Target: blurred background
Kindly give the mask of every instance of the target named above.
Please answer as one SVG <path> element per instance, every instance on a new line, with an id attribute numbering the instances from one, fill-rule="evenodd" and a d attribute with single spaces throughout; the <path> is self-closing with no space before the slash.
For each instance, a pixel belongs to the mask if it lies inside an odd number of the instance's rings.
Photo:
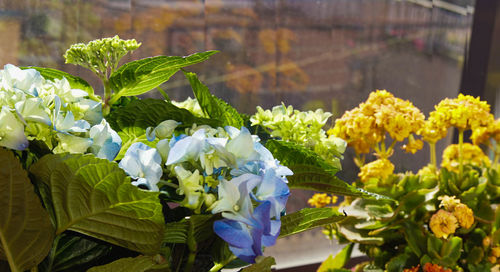
<path id="1" fill-rule="evenodd" d="M 478 71 L 469 59 L 471 48 L 484 55 L 482 43 L 493 44 L 490 40 L 471 43 L 474 15 L 478 10 L 475 0 L 252 0 L 71 0 L 0 0 L 0 66 L 9 63 L 22 66 L 44 66 L 62 70 L 82 77 L 93 85 L 98 94 L 103 92 L 95 77 L 84 69 L 65 64 L 62 55 L 71 44 L 117 35 L 124 39 L 133 38 L 142 43 L 141 47 L 124 61 L 128 61 L 155 55 L 186 55 L 205 50 L 220 50 L 209 61 L 187 68 L 198 73 L 214 94 L 221 97 L 242 112 L 252 114 L 258 104 L 266 110 L 282 102 L 302 110 L 322 108 L 337 117 L 366 99 L 372 90 L 386 89 L 398 97 L 410 100 L 426 114 L 443 98 L 456 96 L 461 88 L 468 85 L 475 95 L 484 95 L 483 88 L 477 92 L 474 86 L 467 84 L 467 71 Z M 277 267 L 281 269 L 319 262 L 339 250 L 338 245 L 330 244 L 319 230 L 280 240 L 277 246 L 267 249 L 266 254 L 277 256 Z M 163 86 L 173 100 L 182 100 L 192 95 L 189 84 L 179 73 Z M 427 162 L 428 152 L 424 147 L 417 157 L 398 153 L 396 171 L 417 170 Z M 358 173 L 348 151 L 342 164 L 344 169 L 340 175 L 345 181 L 353 181 Z M 289 211 L 304 207 L 311 192 L 294 191 L 289 202 Z M 497 3 L 482 7 L 485 19 L 499 9 Z M 451 136 L 438 146 L 439 153 Z M 491 27 L 495 26 L 495 20 L 483 22 Z M 480 56 L 474 59 L 484 68 Z M 154 91 L 145 95 L 161 97 Z M 497 97 L 491 94 L 488 99 L 494 101 Z M 486 64 L 486 73 L 493 66 Z M 482 82 L 487 82 L 483 71 Z M 491 37 L 491 31 L 483 35 Z"/>

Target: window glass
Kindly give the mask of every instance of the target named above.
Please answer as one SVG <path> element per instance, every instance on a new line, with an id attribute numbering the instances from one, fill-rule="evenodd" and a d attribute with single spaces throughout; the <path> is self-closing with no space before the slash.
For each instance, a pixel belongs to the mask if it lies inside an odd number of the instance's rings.
<path id="1" fill-rule="evenodd" d="M 207 50 L 220 50 L 210 60 L 188 69 L 198 73 L 214 94 L 218 95 L 241 111 L 249 114 L 254 113 L 257 104 L 267 109 L 282 102 L 302 110 L 322 108 L 337 117 L 366 99 L 372 90 L 386 89 L 401 98 L 410 100 L 426 114 L 444 97 L 453 97 L 458 94 L 462 68 L 471 28 L 474 0 L 405 0 L 208 0 L 202 1 L 180 0 L 65 0 L 58 1 L 36 0 L 0 1 L 0 64 L 44 66 L 63 70 L 81 76 L 92 84 L 98 93 L 103 91 L 92 74 L 75 66 L 64 64 L 63 53 L 71 44 L 114 35 L 139 40 L 143 44 L 127 61 L 154 55 L 184 55 Z M 293 266 L 298 262 L 318 262 L 332 252 L 332 247 L 319 230 L 281 240 L 266 253 L 277 256 L 279 267 Z M 163 86 L 173 100 L 182 100 L 191 94 L 187 80 L 180 74 Z M 424 149 L 415 160 L 414 156 L 398 155 L 396 170 L 416 170 L 427 160 L 428 152 Z M 352 155 L 347 151 L 343 164 L 344 169 L 340 175 L 345 181 L 354 181 L 357 171 L 352 162 Z M 289 201 L 289 212 L 303 207 L 311 193 L 295 191 Z M 160 96 L 152 92 L 146 95 Z M 445 144 L 443 140 L 438 153 Z M 309 256 L 297 258 L 298 254 Z"/>

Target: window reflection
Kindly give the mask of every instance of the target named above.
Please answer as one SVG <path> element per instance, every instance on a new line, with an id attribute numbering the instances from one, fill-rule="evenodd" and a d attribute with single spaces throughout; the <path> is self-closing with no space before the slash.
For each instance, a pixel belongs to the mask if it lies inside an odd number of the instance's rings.
<path id="1" fill-rule="evenodd" d="M 433 105 L 445 97 L 453 97 L 458 93 L 464 53 L 470 36 L 474 0 L 439 1 L 421 0 L 398 1 L 394 0 L 373 1 L 369 0 L 178 0 L 67 0 L 63 1 L 21 0 L 16 1 L 0 0 L 0 63 L 5 64 L 47 66 L 79 75 L 93 84 L 98 92 L 102 91 L 91 74 L 74 66 L 64 64 L 63 53 L 72 44 L 117 34 L 123 38 L 134 38 L 143 43 L 131 58 L 136 59 L 152 55 L 186 55 L 200 51 L 216 49 L 221 51 L 208 61 L 192 68 L 215 93 L 243 112 L 253 113 L 257 104 L 266 109 L 283 102 L 304 110 L 320 107 L 338 116 L 360 103 L 375 89 L 387 89 L 399 97 L 410 100 L 426 114 L 433 109 Z M 291 257 L 278 257 L 278 265 L 293 265 L 293 253 L 308 252 L 312 255 L 308 262 L 323 260 L 332 250 L 320 232 L 310 232 L 300 236 L 288 238 L 275 247 L 268 249 L 273 254 Z M 164 87 L 173 99 L 185 99 L 190 92 L 188 84 L 181 76 L 175 77 Z M 304 206 L 310 194 L 306 192 L 294 192 L 289 209 L 294 210 Z M 341 178 L 352 181 L 356 176 L 356 170 L 347 153 Z M 403 171 L 420 167 L 413 157 L 402 155 L 396 170 Z M 429 154 L 421 150 L 419 160 L 423 163 Z"/>

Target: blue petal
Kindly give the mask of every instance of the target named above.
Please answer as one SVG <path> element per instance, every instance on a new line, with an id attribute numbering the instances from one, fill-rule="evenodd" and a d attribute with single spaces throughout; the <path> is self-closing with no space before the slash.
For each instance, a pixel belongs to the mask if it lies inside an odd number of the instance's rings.
<path id="1" fill-rule="evenodd" d="M 215 221 L 213 226 L 214 232 L 231 246 L 242 248 L 251 248 L 253 241 L 247 226 L 243 223 L 233 220 L 223 219 L 221 220 Z"/>
<path id="2" fill-rule="evenodd" d="M 229 246 L 229 248 L 233 254 L 242 260 L 248 263 L 255 263 L 255 259 L 257 256 L 255 252 L 254 252 L 252 248 L 239 248 L 231 246 Z"/>
<path id="3" fill-rule="evenodd" d="M 280 232 L 281 222 L 280 220 L 271 220 L 270 225 L 270 231 L 269 233 L 265 233 L 262 238 L 262 245 L 266 247 L 271 246 L 275 244 Z"/>
<path id="4" fill-rule="evenodd" d="M 270 223 L 270 213 L 271 203 L 268 201 L 266 201 L 261 204 L 255 208 L 253 215 L 253 216 L 260 225 L 261 226 L 254 226 L 257 227 L 261 227 L 263 231 L 263 233 L 269 233 L 271 228 Z"/>

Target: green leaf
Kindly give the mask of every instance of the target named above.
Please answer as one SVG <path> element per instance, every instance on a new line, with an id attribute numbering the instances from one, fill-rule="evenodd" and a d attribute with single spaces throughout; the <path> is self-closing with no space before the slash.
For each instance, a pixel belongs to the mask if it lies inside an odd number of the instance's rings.
<path id="1" fill-rule="evenodd" d="M 203 112 L 212 118 L 216 119 L 221 120 L 224 126 L 228 125 L 233 127 L 240 128 L 245 125 L 243 119 L 236 109 L 231 106 L 222 100 L 212 95 L 207 87 L 200 81 L 195 73 L 189 72 L 184 71 L 184 74 L 189 81 L 195 96 L 198 101 Z"/>
<path id="2" fill-rule="evenodd" d="M 331 208 L 305 208 L 299 211 L 283 216 L 281 219 L 281 225 L 280 238 L 305 231 L 311 229 L 325 225 L 334 223 L 344 219 L 345 217 L 344 215 L 339 213 Z"/>
<path id="3" fill-rule="evenodd" d="M 449 265 L 450 266 L 454 265 L 455 261 L 456 263 L 460 257 L 462 248 L 462 238 L 455 236 L 443 243 L 440 254 L 443 257 L 448 257 L 452 262 L 454 262 Z"/>
<path id="4" fill-rule="evenodd" d="M 271 266 L 276 264 L 274 258 L 269 256 L 265 257 L 261 256 L 259 256 L 256 261 L 258 261 L 256 263 L 248 267 L 242 269 L 241 272 L 270 272 L 271 270 Z"/>
<path id="5" fill-rule="evenodd" d="M 76 235 L 75 233 L 65 232 L 56 237 L 51 250 L 48 256 L 38 267 L 39 271 L 55 272 L 72 270 L 73 271 L 77 271 L 79 266 L 84 266 L 89 263 L 99 259 L 110 252 L 112 248 L 111 245 L 89 239 L 81 235 Z"/>
<path id="6" fill-rule="evenodd" d="M 427 251 L 430 257 L 434 259 L 440 259 L 441 257 L 440 252 L 441 248 L 443 245 L 443 241 L 440 239 L 432 235 L 428 235 L 427 240 Z"/>
<path id="7" fill-rule="evenodd" d="M 417 257 L 421 257 L 425 251 L 427 247 L 425 235 L 421 229 L 420 225 L 412 221 L 407 220 L 403 222 L 404 229 L 402 228 L 405 238 L 406 242 L 407 242 L 409 247 L 412 251 Z"/>
<path id="8" fill-rule="evenodd" d="M 11 151 L 0 148 L 0 248 L 0 259 L 7 260 L 13 272 L 29 270 L 40 263 L 48 253 L 51 247 L 54 236 L 54 228 L 50 221 L 49 215 L 43 208 L 39 198 L 37 196 L 26 172 L 22 168 L 21 164 Z"/>
<path id="9" fill-rule="evenodd" d="M 350 259 L 352 251 L 354 245 L 355 244 L 351 243 L 346 246 L 334 257 L 331 255 L 321 264 L 317 271 L 318 272 L 327 272 L 334 271 L 334 269 L 339 269 L 344 267 Z"/>
<path id="10" fill-rule="evenodd" d="M 87 92 L 91 98 L 96 98 L 94 95 L 94 91 L 91 85 L 81 78 L 59 70 L 50 68 L 37 67 L 31 66 L 33 67 L 21 67 L 21 69 L 34 69 L 38 71 L 45 79 L 50 80 L 66 78 L 73 89 L 79 89 L 83 90 Z M 101 101 L 99 99 L 95 101 Z"/>
<path id="11" fill-rule="evenodd" d="M 164 222 L 161 205 L 158 197 L 159 193 L 141 190 L 131 184 L 130 179 L 117 164 L 104 159 L 100 159 L 90 155 L 49 155 L 45 156 L 32 166 L 30 170 L 37 182 L 43 182 L 49 186 L 56 219 L 57 234 L 71 230 L 117 245 L 133 250 L 145 253 L 155 253 L 159 251 L 164 229 Z"/>
<path id="12" fill-rule="evenodd" d="M 163 238 L 163 243 L 187 243 L 188 235 L 189 235 L 190 223 L 193 227 L 193 232 L 194 238 L 197 243 L 201 242 L 209 238 L 213 233 L 212 227 L 214 221 L 216 217 L 213 215 L 193 215 L 188 218 L 185 218 L 180 221 L 166 224 L 164 237 Z"/>
<path id="13" fill-rule="evenodd" d="M 171 271 L 168 266 L 166 260 L 160 255 L 156 255 L 154 256 L 140 256 L 133 258 L 123 258 L 108 264 L 91 268 L 86 272 L 114 272 L 118 271 L 123 272 L 143 272 L 157 270 L 166 272 Z"/>
<path id="14" fill-rule="evenodd" d="M 370 230 L 360 229 L 356 228 L 355 226 L 360 223 L 365 222 L 366 219 L 358 219 L 354 217 L 348 216 L 345 219 L 337 223 L 336 224 L 336 228 L 339 234 L 340 234 L 350 241 L 350 242 L 364 244 L 381 246 L 384 242 L 384 238 L 379 236 L 375 236 L 370 234 Z"/>
<path id="15" fill-rule="evenodd" d="M 289 182 L 288 186 L 291 188 L 312 190 L 335 194 L 350 196 L 381 199 L 389 199 L 391 198 L 368 192 L 362 189 L 354 187 L 334 176 L 340 169 L 328 163 L 313 151 L 299 144 L 277 140 L 268 140 L 265 147 L 272 153 L 274 157 L 284 165 L 290 168 L 295 173 L 287 178 Z"/>
<path id="16" fill-rule="evenodd" d="M 472 248 L 467 256 L 467 263 L 476 265 L 480 263 L 483 260 L 484 256 L 484 251 L 481 247 L 475 246 L 477 247 Z"/>
<path id="17" fill-rule="evenodd" d="M 205 61 L 212 55 L 219 51 L 205 51 L 207 52 L 197 53 L 185 57 L 173 56 L 160 56 L 142 59 L 130 62 L 123 65 L 111 75 L 109 79 L 111 88 L 116 92 L 110 102 L 111 105 L 118 100 L 121 96 L 131 96 L 143 94 L 157 87 L 168 80 L 173 75 L 182 68 L 191 65 Z"/>
<path id="18" fill-rule="evenodd" d="M 386 265 L 387 272 L 398 272 L 403 271 L 406 266 L 407 263 L 410 258 L 411 257 L 407 254 L 399 254 L 390 260 Z"/>
<path id="19" fill-rule="evenodd" d="M 155 147 L 156 142 L 149 142 L 146 137 L 146 129 L 149 127 L 155 127 L 163 121 L 168 120 L 175 120 L 182 123 L 180 128 L 189 127 L 194 123 L 201 125 L 206 124 L 216 128 L 220 123 L 216 120 L 196 117 L 186 109 L 181 109 L 170 103 L 155 99 L 145 99 L 143 100 L 134 100 L 127 105 L 114 111 L 106 118 L 110 125 L 118 134 L 122 140 L 122 146 L 120 151 L 115 160 L 120 160 L 124 155 L 130 145 L 136 142 L 142 142 L 152 147 Z"/>

